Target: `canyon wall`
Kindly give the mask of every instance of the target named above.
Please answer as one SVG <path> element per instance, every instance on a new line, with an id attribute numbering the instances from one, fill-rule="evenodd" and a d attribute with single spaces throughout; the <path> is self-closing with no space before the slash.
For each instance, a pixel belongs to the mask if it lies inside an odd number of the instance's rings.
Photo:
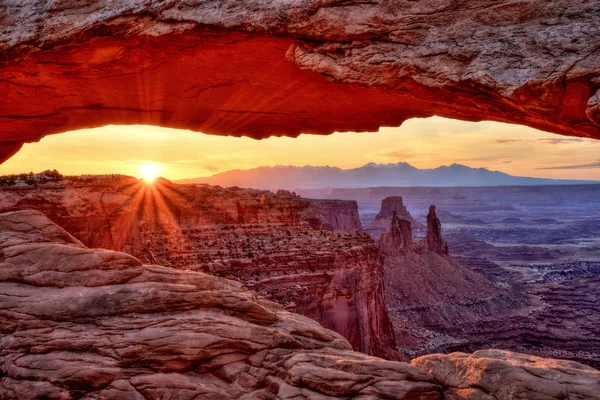
<path id="1" fill-rule="evenodd" d="M 149 185 L 132 177 L 116 176 L 83 176 L 35 184 L 26 189 L 12 184 L 0 191 L 0 211 L 34 209 L 42 212 L 86 245 L 127 252 L 148 263 L 159 263 L 167 266 L 207 272 L 239 281 L 267 298 L 281 303 L 289 310 L 314 318 L 323 325 L 344 335 L 358 351 L 393 359 L 402 358 L 394 349 L 394 336 L 384 303 L 382 269 L 377 263 L 378 247 L 368 235 L 361 233 L 345 234 L 333 232 L 334 228 L 349 227 L 357 223 L 355 202 L 330 202 L 315 215 L 314 203 L 284 190 L 276 193 L 251 189 L 184 186 L 161 180 Z M 329 230 L 313 229 L 315 218 L 319 227 L 329 225 Z M 338 218 L 334 214 L 336 210 L 344 211 Z M 317 219 L 325 213 L 329 220 Z"/>
<path id="2" fill-rule="evenodd" d="M 321 227 L 334 232 L 347 233 L 353 233 L 362 229 L 358 211 L 358 205 L 356 201 L 334 200 L 330 200 L 310 199 L 310 206 L 308 211 L 313 210 L 316 214 L 317 219 L 328 223 Z M 309 215 L 304 215 L 305 219 L 309 218 Z"/>
<path id="3" fill-rule="evenodd" d="M 10 157 L 26 142 L 33 142 L 49 134 L 112 124 L 149 124 L 209 133 L 263 138 L 274 135 L 327 134 L 337 131 L 374 131 L 383 126 L 398 126 L 408 118 L 438 116 L 474 121 L 489 120 L 516 123 L 566 135 L 600 138 L 600 51 L 596 43 L 600 32 L 600 6 L 597 1 L 574 0 L 513 2 L 492 0 L 431 2 L 398 1 L 364 2 L 301 0 L 290 4 L 276 0 L 175 2 L 117 0 L 103 3 L 30 1 L 4 3 L 0 18 L 0 91 L 5 94 L 0 101 L 0 160 Z"/>

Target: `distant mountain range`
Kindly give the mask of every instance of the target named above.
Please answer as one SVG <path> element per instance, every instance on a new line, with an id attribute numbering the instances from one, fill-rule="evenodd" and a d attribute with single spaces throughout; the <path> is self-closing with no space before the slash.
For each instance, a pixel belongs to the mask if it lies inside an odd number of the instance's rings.
<path id="1" fill-rule="evenodd" d="M 358 168 L 348 169 L 326 166 L 264 166 L 246 170 L 232 170 L 205 177 L 181 180 L 176 182 L 198 184 L 203 183 L 212 185 L 245 187 L 261 189 L 291 189 L 344 188 L 358 188 L 382 186 L 514 186 L 570 184 L 585 184 L 600 183 L 599 181 L 568 180 L 533 178 L 513 176 L 499 171 L 493 171 L 483 168 L 473 168 L 459 164 L 455 164 L 429 169 L 418 169 L 405 162 L 401 162 L 394 164 L 384 164 L 370 163 Z"/>

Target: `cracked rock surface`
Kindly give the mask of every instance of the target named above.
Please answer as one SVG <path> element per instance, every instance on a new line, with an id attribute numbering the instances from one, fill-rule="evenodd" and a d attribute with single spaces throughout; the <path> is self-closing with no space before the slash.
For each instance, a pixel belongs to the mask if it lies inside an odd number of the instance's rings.
<path id="1" fill-rule="evenodd" d="M 0 120 L 0 159 L 9 158 L 25 142 L 40 140 L 44 135 L 109 124 L 150 124 L 224 135 L 244 135 L 258 138 L 305 133 L 327 134 L 336 131 L 373 131 L 382 126 L 397 126 L 409 118 L 435 115 L 472 121 L 491 120 L 516 123 L 566 135 L 600 138 L 598 95 L 600 88 L 600 2 L 596 0 L 469 1 L 447 0 L 442 1 L 250 0 L 211 0 L 207 1 L 143 0 L 85 1 L 63 0 L 5 0 L 0 7 Z"/>
<path id="2" fill-rule="evenodd" d="M 481 350 L 471 354 L 459 353 L 426 355 L 413 360 L 412 364 L 420 367 L 431 373 L 445 388 L 445 398 L 456 400 L 537 400 L 566 399 L 598 399 L 600 394 L 600 371 L 572 361 L 549 359 L 500 350 Z"/>

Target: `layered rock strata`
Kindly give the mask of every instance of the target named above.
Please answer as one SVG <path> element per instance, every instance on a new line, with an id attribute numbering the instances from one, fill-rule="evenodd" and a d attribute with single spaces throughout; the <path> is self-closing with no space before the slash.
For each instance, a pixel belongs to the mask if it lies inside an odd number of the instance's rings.
<path id="1" fill-rule="evenodd" d="M 0 14 L 0 91 L 5 94 L 1 101 L 0 158 L 4 160 L 26 143 L 50 134 L 108 124 L 151 124 L 218 134 L 260 137 L 341 131 L 373 131 L 382 126 L 397 126 L 409 118 L 435 115 L 472 121 L 489 120 L 517 123 L 561 134 L 599 138 L 600 51 L 596 42 L 600 32 L 600 7 L 597 2 L 563 0 L 550 2 L 539 0 L 524 2 L 481 0 L 474 2 L 362 2 L 302 0 L 290 4 L 276 0 L 177 2 L 146 0 L 131 2 L 122 0 L 102 3 L 6 1 Z"/>
<path id="2" fill-rule="evenodd" d="M 441 389 L 426 372 L 408 364 L 386 361 L 351 351 L 351 345 L 338 334 L 323 328 L 313 320 L 287 312 L 284 308 L 245 289 L 240 283 L 197 272 L 143 264 L 132 256 L 108 250 L 89 249 L 37 211 L 20 211 L 0 214 L 0 318 L 0 399 L 130 399 L 153 398 L 252 399 L 378 398 L 383 399 L 441 399 Z"/>
<path id="3" fill-rule="evenodd" d="M 381 207 L 379 212 L 371 223 L 370 222 L 364 230 L 376 239 L 380 239 L 382 234 L 390 229 L 390 224 L 394 225 L 393 217 L 395 216 L 400 220 L 405 220 L 409 221 L 411 230 L 411 235 L 410 239 L 412 243 L 412 229 L 416 229 L 425 228 L 422 224 L 413 218 L 404 204 L 401 196 L 391 196 L 384 198 L 381 202 Z"/>
<path id="4" fill-rule="evenodd" d="M 251 189 L 184 186 L 161 180 L 150 186 L 134 178 L 119 176 L 91 176 L 44 182 L 26 189 L 10 186 L 0 192 L 0 210 L 36 209 L 44 213 L 88 246 L 124 251 L 145 261 L 190 270 L 202 271 L 240 281 L 267 298 L 282 304 L 289 310 L 314 318 L 327 328 L 337 331 L 349 340 L 356 350 L 391 359 L 402 358 L 394 349 L 394 336 L 384 302 L 382 268 L 377 264 L 378 246 L 365 234 L 343 234 L 311 228 L 316 219 L 318 227 L 330 223 L 314 213 L 310 202 L 286 191 L 275 193 Z M 336 203 L 337 209 L 354 211 L 355 202 Z"/>
<path id="5" fill-rule="evenodd" d="M 427 216 L 427 230 L 426 235 L 421 242 L 421 246 L 435 253 L 439 254 L 448 255 L 448 244 L 443 240 L 441 232 L 441 224 L 440 220 L 436 215 L 436 208 L 434 204 L 429 207 L 429 212 Z"/>
<path id="6" fill-rule="evenodd" d="M 420 399 L 424 400 L 459 399 L 597 399 L 600 372 L 576 363 L 496 351 L 478 352 L 474 354 L 430 355 L 413 360 L 413 364 L 387 361 L 352 351 L 349 343 L 337 333 L 323 328 L 313 320 L 288 312 L 284 308 L 249 291 L 237 282 L 198 272 L 144 264 L 132 256 L 108 250 L 90 249 L 38 212 L 27 210 L 0 214 L 0 319 L 0 398 L 21 400 L 40 399 L 131 399 L 154 398 L 251 399 Z"/>
<path id="7" fill-rule="evenodd" d="M 356 201 L 334 200 L 309 199 L 310 207 L 302 217 L 307 220 L 311 219 L 315 221 L 315 224 L 319 229 L 342 233 L 354 233 L 362 229 L 358 211 L 358 205 Z"/>

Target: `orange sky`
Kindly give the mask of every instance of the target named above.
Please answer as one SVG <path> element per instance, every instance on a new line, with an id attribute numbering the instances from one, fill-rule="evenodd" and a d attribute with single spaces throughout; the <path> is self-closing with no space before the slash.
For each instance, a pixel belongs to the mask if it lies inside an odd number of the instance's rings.
<path id="1" fill-rule="evenodd" d="M 427 168 L 454 163 L 499 170 L 515 175 L 555 178 L 588 179 L 600 180 L 600 141 L 555 135 L 520 126 L 490 122 L 472 123 L 433 117 L 435 118 L 409 120 L 397 128 L 383 128 L 377 133 L 338 133 L 327 136 L 303 135 L 296 139 L 284 138 L 272 138 L 260 141 L 247 138 L 219 137 L 186 131 L 147 126 L 114 126 L 76 131 L 46 137 L 38 143 L 25 145 L 21 152 L 0 167 L 0 174 L 6 174 L 56 169 L 65 174 L 93 174 L 116 173 L 141 176 L 140 165 L 153 164 L 159 168 L 161 177 L 177 179 L 205 176 L 235 168 L 245 169 L 263 165 L 329 165 L 344 168 L 358 167 L 369 162 L 389 163 L 403 161 L 420 168 Z"/>

